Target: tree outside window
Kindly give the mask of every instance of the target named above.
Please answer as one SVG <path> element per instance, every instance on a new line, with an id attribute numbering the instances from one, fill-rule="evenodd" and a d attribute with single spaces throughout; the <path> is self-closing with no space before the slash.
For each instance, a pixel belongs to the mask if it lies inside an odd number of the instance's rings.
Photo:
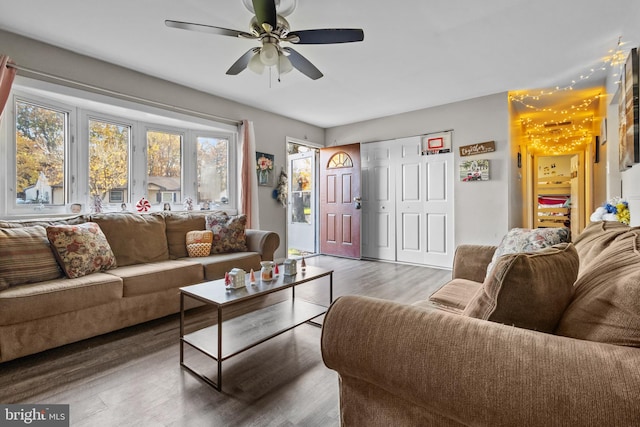
<path id="1" fill-rule="evenodd" d="M 49 205 L 63 205 L 65 201 L 65 181 L 64 177 L 65 163 L 65 142 L 68 137 L 68 113 L 51 108 L 17 100 L 16 105 L 16 191 L 17 203 L 35 203 Z"/>

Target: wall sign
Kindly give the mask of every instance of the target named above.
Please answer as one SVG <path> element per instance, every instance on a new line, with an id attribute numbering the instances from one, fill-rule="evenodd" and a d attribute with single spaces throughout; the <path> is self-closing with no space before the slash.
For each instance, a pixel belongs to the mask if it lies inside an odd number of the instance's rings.
<path id="1" fill-rule="evenodd" d="M 495 151 L 495 141 L 489 141 L 487 142 L 479 143 L 471 145 L 463 146 L 460 147 L 460 156 L 466 156 L 482 154 L 493 152 Z"/>

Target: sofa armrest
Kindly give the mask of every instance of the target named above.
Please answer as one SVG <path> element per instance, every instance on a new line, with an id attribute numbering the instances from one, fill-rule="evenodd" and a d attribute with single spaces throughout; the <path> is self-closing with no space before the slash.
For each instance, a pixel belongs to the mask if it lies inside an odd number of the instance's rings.
<path id="1" fill-rule="evenodd" d="M 551 335 L 439 311 L 360 296 L 346 296 L 335 300 L 324 320 L 321 342 L 323 360 L 326 365 L 339 373 L 341 381 L 341 410 L 343 418 L 356 417 L 371 417 L 371 425 L 392 425 L 394 420 L 384 419 L 384 413 L 393 405 L 414 408 L 414 415 L 424 412 L 453 424 L 484 426 L 621 425 L 635 425 L 640 419 L 640 405 L 636 402 L 640 391 L 640 349 L 592 342 Z M 348 407 L 349 397 L 344 394 L 357 388 L 354 384 L 371 386 L 368 396 L 386 396 L 384 405 L 374 402 L 369 406 L 383 413 L 353 414 L 363 408 Z"/>
<path id="2" fill-rule="evenodd" d="M 260 254 L 263 261 L 273 261 L 275 252 L 279 246 L 280 242 L 279 234 L 269 231 L 250 229 L 246 229 L 245 232 L 248 250 L 251 252 L 256 252 Z"/>
<path id="3" fill-rule="evenodd" d="M 453 279 L 465 279 L 483 283 L 487 273 L 487 268 L 497 247 L 495 246 L 471 245 L 459 245 L 456 249 L 454 257 L 452 276 Z"/>

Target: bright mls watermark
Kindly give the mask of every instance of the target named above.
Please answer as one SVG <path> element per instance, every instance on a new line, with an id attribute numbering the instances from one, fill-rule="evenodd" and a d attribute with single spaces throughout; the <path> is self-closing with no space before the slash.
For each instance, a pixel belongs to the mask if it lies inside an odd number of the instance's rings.
<path id="1" fill-rule="evenodd" d="M 4 427 L 23 426 L 52 427 L 70 427 L 69 416 L 69 405 L 61 404 L 45 405 L 47 404 L 0 404 L 0 426 Z"/>

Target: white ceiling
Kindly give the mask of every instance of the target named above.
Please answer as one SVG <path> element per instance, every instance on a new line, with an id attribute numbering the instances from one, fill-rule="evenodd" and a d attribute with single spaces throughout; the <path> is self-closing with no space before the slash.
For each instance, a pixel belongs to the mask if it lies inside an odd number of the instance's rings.
<path id="1" fill-rule="evenodd" d="M 635 0 L 408 0 L 393 2 L 374 0 L 299 0 L 296 10 L 287 17 L 293 31 L 318 28 L 362 28 L 366 36 L 364 42 L 332 45 L 300 45 L 295 48 L 326 75 L 315 82 L 296 71 L 283 76 L 281 83 L 267 72 L 260 76 L 247 69 L 235 77 L 224 74 L 237 58 L 259 43 L 255 41 L 168 28 L 164 24 L 165 19 L 193 22 L 246 31 L 252 16 L 240 0 L 82 0 L 0 0 L 0 28 L 216 95 L 326 128 L 511 90 L 564 86 L 599 64 L 610 49 L 615 48 L 619 37 L 631 47 L 640 45 L 640 2 Z"/>

